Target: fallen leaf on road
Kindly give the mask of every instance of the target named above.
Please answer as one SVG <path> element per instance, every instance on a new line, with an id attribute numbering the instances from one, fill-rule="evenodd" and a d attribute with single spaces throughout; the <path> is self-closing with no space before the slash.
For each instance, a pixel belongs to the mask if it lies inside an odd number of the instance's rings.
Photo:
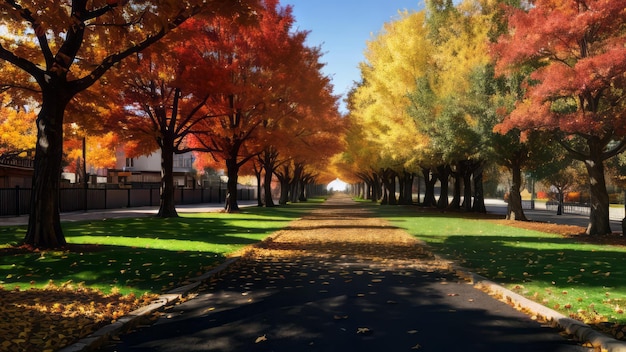
<path id="1" fill-rule="evenodd" d="M 371 333 L 371 330 L 369 328 L 365 327 L 360 327 L 362 328 L 357 328 L 357 334 L 367 334 Z"/>
<path id="2" fill-rule="evenodd" d="M 262 335 L 262 336 L 257 337 L 255 341 L 255 343 L 259 343 L 265 341 L 267 341 L 267 339 L 266 335 Z"/>
<path id="3" fill-rule="evenodd" d="M 421 349 L 421 345 L 420 344 L 416 344 L 416 345 L 410 348 L 413 350 Z"/>

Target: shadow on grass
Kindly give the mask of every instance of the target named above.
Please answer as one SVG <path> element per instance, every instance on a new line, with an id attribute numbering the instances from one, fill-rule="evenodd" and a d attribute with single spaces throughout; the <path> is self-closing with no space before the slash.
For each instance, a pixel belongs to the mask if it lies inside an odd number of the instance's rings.
<path id="1" fill-rule="evenodd" d="M 541 281 L 550 285 L 567 286 L 592 287 L 609 290 L 625 288 L 626 278 L 626 263 L 623 258 L 626 253 L 626 249 L 619 249 L 615 247 L 589 245 L 578 243 L 570 239 L 539 237 L 477 236 L 452 236 L 440 243 L 430 240 L 433 236 L 418 235 L 424 240 L 438 253 L 442 253 L 459 261 L 466 267 L 475 270 L 482 275 L 503 282 L 524 282 Z"/>
<path id="2" fill-rule="evenodd" d="M 69 244 L 65 250 L 33 252 L 15 247 L 23 238 L 26 227 L 0 227 L 0 243 L 8 244 L 0 250 L 0 285 L 8 289 L 38 287 L 44 287 L 51 279 L 58 285 L 68 282 L 79 283 L 108 292 L 115 288 L 124 293 L 162 292 L 179 284 L 188 278 L 197 276 L 223 260 L 226 255 L 261 240 L 270 234 L 286 226 L 291 221 L 315 208 L 316 204 L 305 206 L 291 206 L 276 208 L 251 208 L 236 214 L 205 213 L 185 214 L 178 218 L 161 219 L 153 217 L 131 218 L 97 221 L 63 223 L 64 233 Z"/>

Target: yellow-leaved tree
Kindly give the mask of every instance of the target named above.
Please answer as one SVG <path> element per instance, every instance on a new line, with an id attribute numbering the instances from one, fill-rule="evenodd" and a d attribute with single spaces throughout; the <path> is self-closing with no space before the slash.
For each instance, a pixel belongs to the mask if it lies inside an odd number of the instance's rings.
<path id="1" fill-rule="evenodd" d="M 368 159 L 378 164 L 362 165 L 363 170 L 371 169 L 374 173 L 373 178 L 380 178 L 385 187 L 383 194 L 383 203 L 395 204 L 396 182 L 397 177 L 402 178 L 401 186 L 412 183 L 413 170 L 417 164 L 420 149 L 425 141 L 418 132 L 412 118 L 407 112 L 409 104 L 408 93 L 414 91 L 417 79 L 423 76 L 428 68 L 430 47 L 425 28 L 425 12 L 399 12 L 399 19 L 385 24 L 382 31 L 368 42 L 365 57 L 366 61 L 360 64 L 362 82 L 355 89 L 351 97 L 351 107 L 350 116 L 352 127 L 362 129 L 364 138 L 375 147 L 380 157 Z M 407 201 L 406 192 L 401 191 L 401 201 Z"/>

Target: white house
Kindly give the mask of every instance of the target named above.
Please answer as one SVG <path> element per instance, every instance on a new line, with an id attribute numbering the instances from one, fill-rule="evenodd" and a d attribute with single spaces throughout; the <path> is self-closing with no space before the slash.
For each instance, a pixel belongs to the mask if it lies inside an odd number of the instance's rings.
<path id="1" fill-rule="evenodd" d="M 121 187 L 155 185 L 159 185 L 161 181 L 161 151 L 157 150 L 151 154 L 134 158 L 127 158 L 124 152 L 120 147 L 116 154 L 116 168 L 108 170 L 108 183 L 117 184 Z M 174 181 L 177 186 L 191 188 L 195 187 L 195 177 L 196 173 L 193 167 L 194 157 L 192 153 L 186 153 L 184 154 L 175 154 L 173 171 L 174 173 Z"/>

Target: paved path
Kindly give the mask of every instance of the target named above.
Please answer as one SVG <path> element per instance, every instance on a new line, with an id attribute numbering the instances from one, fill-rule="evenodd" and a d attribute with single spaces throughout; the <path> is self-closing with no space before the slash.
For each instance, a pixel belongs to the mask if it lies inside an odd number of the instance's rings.
<path id="1" fill-rule="evenodd" d="M 296 222 L 289 228 L 278 233 L 251 255 L 240 261 L 230 270 L 205 285 L 195 298 L 168 310 L 154 325 L 121 337 L 119 341 L 102 349 L 109 351 L 410 351 L 588 351 L 562 337 L 554 330 L 532 320 L 527 316 L 475 289 L 469 284 L 438 268 L 440 264 L 409 235 L 383 222 L 368 217 L 368 213 L 356 203 L 344 197 L 334 197 L 310 216 Z"/>
<path id="2" fill-rule="evenodd" d="M 158 214 L 159 206 L 147 206 L 145 207 L 137 207 L 113 209 L 92 210 L 86 211 L 66 212 L 60 214 L 62 222 L 84 221 L 93 220 L 140 217 L 152 216 Z M 179 205 L 175 206 L 178 213 L 216 212 L 224 210 L 224 204 L 214 203 L 203 203 L 201 204 Z M 13 216 L 0 217 L 0 226 L 15 226 L 28 225 L 29 215 Z M 238 201 L 239 207 L 244 207 L 256 205 L 258 201 Z"/>

